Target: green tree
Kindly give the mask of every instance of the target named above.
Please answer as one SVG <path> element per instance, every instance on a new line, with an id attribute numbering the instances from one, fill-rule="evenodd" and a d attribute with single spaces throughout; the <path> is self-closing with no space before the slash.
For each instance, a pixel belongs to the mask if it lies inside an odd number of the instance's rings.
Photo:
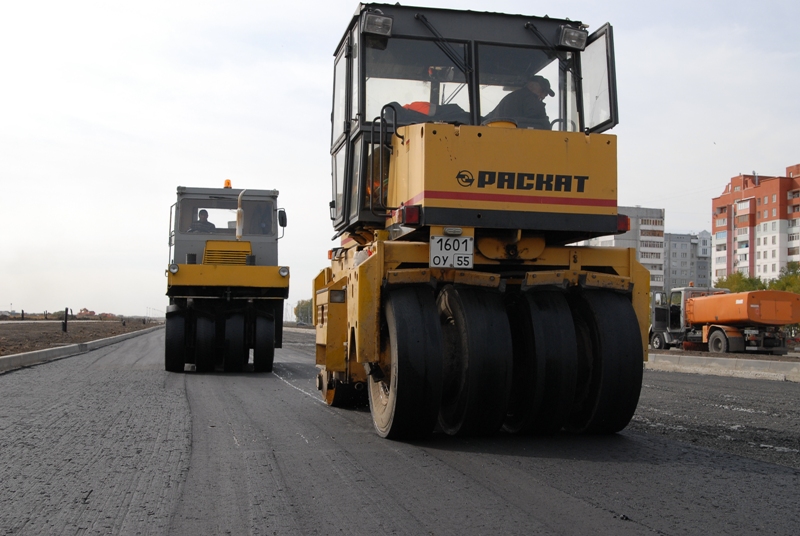
<path id="1" fill-rule="evenodd" d="M 303 322 L 308 324 L 312 324 L 312 302 L 309 298 L 309 300 L 300 300 L 294 309 L 294 313 L 298 322 Z"/>
<path id="2" fill-rule="evenodd" d="M 740 292 L 758 290 L 763 290 L 767 288 L 767 286 L 764 281 L 757 277 L 750 277 L 746 276 L 740 272 L 735 272 L 727 276 L 719 278 L 714 285 L 717 288 L 726 288 L 733 292 Z"/>
<path id="3" fill-rule="evenodd" d="M 770 282 L 769 287 L 770 290 L 776 290 L 787 291 L 796 293 L 800 293 L 800 263 L 792 261 L 789 261 L 787 266 L 781 269 L 780 274 L 778 278 Z"/>

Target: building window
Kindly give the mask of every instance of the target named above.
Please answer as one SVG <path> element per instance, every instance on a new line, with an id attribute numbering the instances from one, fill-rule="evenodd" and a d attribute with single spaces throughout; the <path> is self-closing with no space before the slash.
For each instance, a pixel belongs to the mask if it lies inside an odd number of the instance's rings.
<path id="1" fill-rule="evenodd" d="M 771 257 L 774 258 L 776 257 L 776 250 L 772 250 L 771 253 Z"/>
<path id="2" fill-rule="evenodd" d="M 772 202 L 775 203 L 777 198 L 775 193 L 774 195 L 773 193 L 772 198 Z"/>
<path id="3" fill-rule="evenodd" d="M 768 202 L 768 197 L 766 196 L 764 196 L 763 201 L 764 199 L 764 204 L 767 204 Z"/>
<path id="4" fill-rule="evenodd" d="M 775 217 L 776 215 L 777 208 L 773 208 L 772 211 L 772 216 Z"/>
<path id="5" fill-rule="evenodd" d="M 717 269 L 715 272 L 715 277 L 726 277 L 727 273 L 727 270 L 725 269 Z"/>
<path id="6" fill-rule="evenodd" d="M 776 227 L 777 223 L 773 221 L 772 224 L 772 231 L 776 231 Z M 795 220 L 793 221 L 797 221 L 799 220 Z"/>
<path id="7" fill-rule="evenodd" d="M 763 218 L 767 218 L 768 216 L 768 210 L 764 210 L 763 213 Z"/>
<path id="8" fill-rule="evenodd" d="M 761 251 L 757 252 L 757 260 L 760 260 L 761 258 L 761 252 L 759 252 Z"/>
<path id="9" fill-rule="evenodd" d="M 687 258 L 687 253 L 683 252 L 682 254 L 681 252 L 681 258 Z"/>
<path id="10" fill-rule="evenodd" d="M 642 247 L 651 248 L 663 249 L 664 248 L 664 244 L 663 242 L 651 241 L 646 241 L 644 240 L 640 242 L 640 246 Z"/>
<path id="11" fill-rule="evenodd" d="M 773 273 L 776 272 L 776 264 L 772 264 L 772 271 Z"/>
<path id="12" fill-rule="evenodd" d="M 764 223 L 762 227 L 762 231 L 765 232 L 767 231 L 767 223 Z"/>
<path id="13" fill-rule="evenodd" d="M 776 236 L 773 235 L 771 238 L 772 238 L 772 244 L 775 245 L 776 243 Z"/>
<path id="14" fill-rule="evenodd" d="M 646 236 L 663 237 L 663 231 L 657 230 L 640 230 L 640 236 Z"/>
<path id="15" fill-rule="evenodd" d="M 800 254 L 800 248 L 798 247 L 791 247 L 789 248 L 788 249 L 788 255 L 796 255 Z"/>
<path id="16" fill-rule="evenodd" d="M 800 233 L 793 233 L 788 235 L 788 239 L 789 241 L 793 241 L 800 240 Z"/>
<path id="17" fill-rule="evenodd" d="M 760 273 L 761 270 L 760 267 L 761 269 L 760 265 L 758 265 L 756 266 L 757 270 L 757 273 Z"/>
<path id="18" fill-rule="evenodd" d="M 716 220 L 716 226 L 725 226 L 727 223 L 727 219 L 725 218 L 720 218 Z"/>
<path id="19" fill-rule="evenodd" d="M 716 251 L 726 251 L 727 249 L 727 245 L 725 244 L 717 244 L 716 247 Z"/>

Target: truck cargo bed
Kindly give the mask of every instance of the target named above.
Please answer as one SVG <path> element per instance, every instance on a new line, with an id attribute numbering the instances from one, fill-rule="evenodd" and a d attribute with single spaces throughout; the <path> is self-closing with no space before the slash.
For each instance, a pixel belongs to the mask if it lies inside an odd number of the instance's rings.
<path id="1" fill-rule="evenodd" d="M 712 295 L 689 299 L 686 306 L 686 321 L 691 324 L 722 324 L 736 326 L 770 325 L 777 326 L 792 324 L 800 322 L 800 295 L 789 292 L 764 290 L 757 291 Z"/>

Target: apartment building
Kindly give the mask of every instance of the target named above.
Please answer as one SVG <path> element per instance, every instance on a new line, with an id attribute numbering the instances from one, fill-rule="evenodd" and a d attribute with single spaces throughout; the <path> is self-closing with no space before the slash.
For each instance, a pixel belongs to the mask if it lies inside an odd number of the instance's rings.
<path id="1" fill-rule="evenodd" d="M 786 168 L 786 176 L 761 176 L 754 172 L 750 175 L 742 174 L 732 178 L 721 195 L 712 200 L 712 247 L 713 253 L 712 270 L 714 280 L 738 271 L 747 276 L 770 280 L 778 277 L 782 268 L 790 261 L 800 262 L 800 163 Z"/>
<path id="2" fill-rule="evenodd" d="M 697 234 L 686 234 L 664 233 L 664 288 L 668 293 L 672 288 L 688 286 L 692 284 L 699 287 L 709 287 L 712 283 L 711 271 L 712 243 L 711 232 L 703 231 Z"/>
<path id="3" fill-rule="evenodd" d="M 634 248 L 637 252 L 637 258 L 642 265 L 650 271 L 651 277 L 651 291 L 664 290 L 665 267 L 664 262 L 664 209 L 636 207 L 625 207 L 619 206 L 618 213 L 630 217 L 630 231 L 619 235 L 600 237 L 581 242 L 581 244 L 592 246 Z"/>

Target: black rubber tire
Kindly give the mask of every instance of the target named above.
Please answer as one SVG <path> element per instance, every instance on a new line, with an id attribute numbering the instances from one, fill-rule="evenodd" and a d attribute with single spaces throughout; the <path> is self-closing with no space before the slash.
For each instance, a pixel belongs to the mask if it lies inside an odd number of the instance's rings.
<path id="1" fill-rule="evenodd" d="M 510 433 L 523 433 L 530 432 L 542 434 L 554 433 L 561 429 L 568 419 L 574 399 L 577 369 L 577 346 L 574 326 L 570 309 L 564 294 L 550 291 L 525 292 L 509 302 L 508 314 L 512 332 L 513 356 L 513 378 L 507 413 L 503 428 Z"/>
<path id="2" fill-rule="evenodd" d="M 510 326 L 501 294 L 496 292 L 462 288 L 448 285 L 442 289 L 437 301 L 444 339 L 443 386 L 441 408 L 439 414 L 439 427 L 449 435 L 488 434 L 498 431 L 505 420 L 512 380 L 513 355 Z"/>
<path id="3" fill-rule="evenodd" d="M 442 385 L 442 334 L 432 289 L 425 287 L 407 287 L 390 291 L 385 303 L 385 322 L 381 335 L 382 344 L 381 379 L 374 374 L 367 380 L 369 403 L 375 429 L 381 437 L 393 439 L 425 438 L 433 431 L 438 416 Z"/>
<path id="4" fill-rule="evenodd" d="M 254 372 L 272 372 L 274 359 L 275 329 L 274 319 L 260 316 L 255 318 L 255 330 L 253 360 L 253 366 Z"/>
<path id="5" fill-rule="evenodd" d="M 225 324 L 225 346 L 223 366 L 225 372 L 241 372 L 249 358 L 249 352 L 245 342 L 245 319 L 243 314 L 234 314 L 227 318 Z"/>
<path id="6" fill-rule="evenodd" d="M 721 330 L 716 330 L 709 336 L 708 341 L 708 351 L 714 353 L 728 353 L 728 341 L 726 335 Z"/>
<path id="7" fill-rule="evenodd" d="M 186 323 L 185 316 L 167 316 L 165 330 L 165 370 L 168 372 L 183 372 L 185 363 L 186 353 L 185 335 Z"/>
<path id="8" fill-rule="evenodd" d="M 571 296 L 570 301 L 578 344 L 578 377 L 575 403 L 566 427 L 571 432 L 606 434 L 615 433 L 625 428 L 635 413 L 641 389 L 643 370 L 643 351 L 641 335 L 637 318 L 630 300 L 623 295 L 608 291 L 585 291 Z"/>
<path id="9" fill-rule="evenodd" d="M 652 349 L 658 351 L 666 349 L 666 343 L 663 334 L 659 332 L 656 332 L 652 334 L 650 341 L 650 345 Z"/>
<path id="10" fill-rule="evenodd" d="M 195 371 L 201 373 L 214 372 L 215 368 L 215 359 L 216 341 L 215 324 L 214 319 L 202 316 L 197 316 L 195 324 Z"/>

